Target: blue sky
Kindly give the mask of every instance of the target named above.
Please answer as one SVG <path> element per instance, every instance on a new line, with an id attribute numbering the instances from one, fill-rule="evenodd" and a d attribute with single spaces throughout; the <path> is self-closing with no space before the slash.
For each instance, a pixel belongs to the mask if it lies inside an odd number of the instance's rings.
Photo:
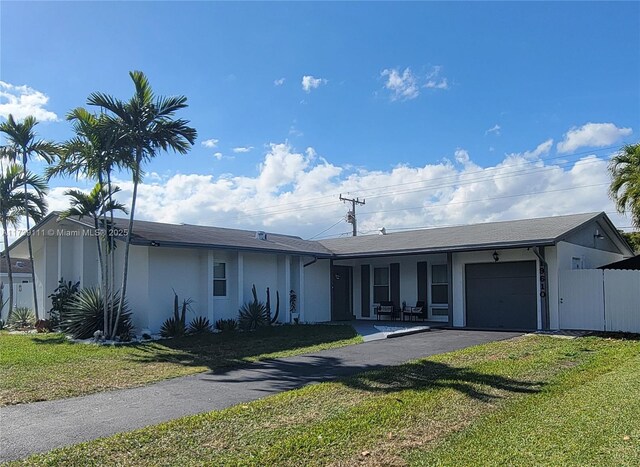
<path id="1" fill-rule="evenodd" d="M 60 141 L 71 135 L 63 115 L 97 89 L 126 99 L 133 92 L 128 70 L 144 70 L 158 94 L 185 94 L 191 106 L 181 114 L 198 130 L 199 139 L 189 156 L 163 155 L 149 165 L 140 218 L 247 227 L 260 225 L 310 236 L 339 220 L 345 209 L 337 200 L 337 192 L 351 190 L 355 196 L 374 196 L 361 211 L 374 213 L 360 223 L 366 229 L 437 225 L 596 210 L 612 210 L 601 176 L 614 146 L 637 141 L 640 127 L 640 3 L 628 3 L 437 3 L 433 2 L 377 3 L 47 2 L 1 2 L 0 78 L 7 92 L 37 96 L 38 109 L 58 116 L 38 126 L 42 136 Z M 53 183 L 51 207 L 62 206 L 61 190 L 75 183 L 59 179 Z M 404 183 L 425 190 L 399 197 L 397 191 Z M 516 168 L 522 173 L 532 168 L 531 176 L 507 177 Z M 349 228 L 339 224 L 326 234 L 338 235 Z M 202 144 L 205 140 L 218 140 L 213 148 Z M 629 222 L 616 216 L 615 221 L 624 228 Z M 16 105 L 27 105 L 34 99 L 22 99 Z M 528 189 L 532 195 L 512 198 Z M 320 198 L 326 206 L 315 212 Z"/>

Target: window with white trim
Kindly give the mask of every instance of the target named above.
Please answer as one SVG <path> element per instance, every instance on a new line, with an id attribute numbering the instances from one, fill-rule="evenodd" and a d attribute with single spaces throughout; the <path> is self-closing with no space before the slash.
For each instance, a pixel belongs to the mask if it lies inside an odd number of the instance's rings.
<path id="1" fill-rule="evenodd" d="M 448 305 L 448 273 L 446 264 L 434 264 L 431 268 L 431 301 L 433 305 Z"/>
<path id="2" fill-rule="evenodd" d="M 222 262 L 213 262 L 213 297 L 227 297 L 227 286 L 226 263 Z"/>
<path id="3" fill-rule="evenodd" d="M 374 279 L 373 283 L 374 297 L 374 303 L 378 303 L 389 300 L 389 267 L 383 267 L 381 268 L 374 268 Z"/>

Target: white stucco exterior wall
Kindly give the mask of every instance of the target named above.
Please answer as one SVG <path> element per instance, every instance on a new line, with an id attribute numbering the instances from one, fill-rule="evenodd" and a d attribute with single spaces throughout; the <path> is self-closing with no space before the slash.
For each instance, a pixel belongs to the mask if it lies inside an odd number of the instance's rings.
<path id="1" fill-rule="evenodd" d="M 301 317 L 305 322 L 325 322 L 331 320 L 331 297 L 330 274 L 330 261 L 321 259 L 303 269 L 304 279 L 304 286 L 303 309 Z M 300 300 L 300 293 L 298 295 Z"/>

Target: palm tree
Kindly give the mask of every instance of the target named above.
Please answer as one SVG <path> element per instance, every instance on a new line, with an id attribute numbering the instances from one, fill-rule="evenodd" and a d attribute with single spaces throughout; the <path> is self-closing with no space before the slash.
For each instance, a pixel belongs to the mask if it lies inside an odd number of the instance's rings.
<path id="1" fill-rule="evenodd" d="M 82 107 L 78 107 L 67 114 L 67 120 L 71 121 L 76 136 L 64 143 L 62 150 L 56 162 L 48 167 L 46 173 L 49 178 L 62 175 L 81 176 L 96 180 L 103 188 L 106 179 L 105 189 L 108 199 L 104 201 L 114 205 L 113 194 L 118 191 L 112 189 L 111 174 L 115 168 L 126 168 L 127 159 L 126 154 L 118 144 L 119 138 L 115 128 L 108 126 L 105 121 L 106 115 L 94 115 Z M 104 260 L 101 264 L 101 271 L 103 296 L 108 296 L 114 291 L 115 277 L 114 236 L 108 235 L 104 244 Z M 113 209 L 102 211 L 104 225 L 114 225 Z M 107 320 L 107 302 L 104 301 L 104 313 Z M 108 334 L 108 321 L 105 321 L 105 333 Z M 99 255 L 103 255 L 98 238 Z"/>
<path id="2" fill-rule="evenodd" d="M 105 122 L 106 126 L 115 130 L 119 136 L 119 144 L 128 148 L 132 169 L 133 189 L 129 221 L 125 246 L 122 284 L 117 315 L 112 327 L 111 335 L 115 334 L 126 296 L 129 254 L 138 188 L 142 172 L 142 163 L 155 157 L 159 151 L 173 151 L 185 155 L 194 143 L 197 136 L 196 130 L 188 126 L 189 121 L 173 118 L 177 111 L 187 107 L 185 96 L 167 97 L 155 96 L 146 76 L 141 71 L 134 71 L 129 73 L 135 87 L 135 94 L 125 102 L 103 93 L 92 93 L 88 100 L 88 104 L 98 106 L 108 111 Z"/>
<path id="3" fill-rule="evenodd" d="M 122 204 L 113 200 L 112 195 L 117 193 L 121 190 L 116 186 L 111 189 L 99 181 L 89 193 L 73 189 L 67 190 L 64 194 L 71 198 L 71 207 L 60 214 L 60 218 L 63 219 L 73 216 L 80 218 L 88 217 L 92 219 L 94 228 L 96 232 L 95 236 L 96 240 L 103 292 L 105 297 L 114 292 L 106 284 L 108 275 L 107 258 L 103 257 L 99 233 L 101 225 L 104 228 L 107 238 L 112 238 L 108 232 L 109 228 L 109 224 L 104 221 L 108 213 L 113 214 L 114 211 L 120 211 L 126 214 L 127 212 L 126 207 Z M 110 314 L 107 305 L 108 300 L 104 300 L 104 332 L 108 328 L 109 318 Z"/>
<path id="4" fill-rule="evenodd" d="M 0 223 L 2 224 L 5 249 L 5 257 L 7 262 L 9 285 L 9 308 L 7 320 L 11 314 L 14 300 L 13 276 L 8 238 L 8 226 L 17 227 L 20 218 L 24 215 L 33 219 L 38 223 L 46 213 L 46 202 L 44 198 L 47 188 L 45 180 L 29 172 L 25 172 L 18 164 L 13 163 L 0 173 Z M 25 187 L 33 191 L 24 191 Z"/>
<path id="5" fill-rule="evenodd" d="M 2 149 L 2 155 L 6 156 L 15 162 L 18 158 L 22 158 L 22 168 L 26 177 L 27 172 L 27 164 L 29 160 L 34 157 L 39 157 L 50 163 L 55 154 L 58 152 L 58 148 L 54 143 L 37 139 L 34 129 L 38 122 L 34 117 L 30 116 L 26 117 L 21 123 L 15 121 L 10 113 L 6 122 L 0 123 L 0 132 L 4 133 L 7 139 L 7 144 Z M 26 220 L 26 227 L 28 232 L 30 229 L 30 221 L 29 210 L 27 204 L 29 201 L 27 194 L 28 185 L 24 183 L 24 213 Z M 32 268 L 32 276 L 34 307 L 35 317 L 39 320 L 39 314 L 35 276 L 35 268 Z M 30 260 L 33 264 L 33 254 L 31 236 L 28 235 L 27 240 Z"/>
<path id="6" fill-rule="evenodd" d="M 640 228 L 640 143 L 624 146 L 619 154 L 613 157 L 609 165 L 609 169 L 612 179 L 609 190 L 611 198 L 614 200 L 618 212 L 625 214 L 627 212 L 631 214 L 632 223 L 636 228 Z"/>

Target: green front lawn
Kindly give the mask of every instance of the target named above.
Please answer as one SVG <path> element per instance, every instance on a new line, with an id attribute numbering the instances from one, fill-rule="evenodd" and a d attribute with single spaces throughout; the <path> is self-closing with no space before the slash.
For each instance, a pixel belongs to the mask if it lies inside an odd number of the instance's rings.
<path id="1" fill-rule="evenodd" d="M 488 344 L 338 381 L 310 386 L 216 412 L 189 417 L 36 456 L 19 463 L 23 465 L 276 465 L 280 466 L 319 465 L 351 466 L 356 465 L 636 465 L 640 464 L 640 341 L 607 339 L 592 337 L 569 340 L 540 336 L 525 337 Z"/>
<path id="2" fill-rule="evenodd" d="M 317 325 L 266 327 L 252 332 L 210 333 L 137 345 L 105 346 L 71 343 L 61 334 L 16 334 L 0 333 L 0 405 L 14 404 L 76 396 L 105 390 L 138 386 L 168 378 L 233 367 L 264 359 L 289 356 L 358 343 L 362 341 L 351 326 Z"/>

